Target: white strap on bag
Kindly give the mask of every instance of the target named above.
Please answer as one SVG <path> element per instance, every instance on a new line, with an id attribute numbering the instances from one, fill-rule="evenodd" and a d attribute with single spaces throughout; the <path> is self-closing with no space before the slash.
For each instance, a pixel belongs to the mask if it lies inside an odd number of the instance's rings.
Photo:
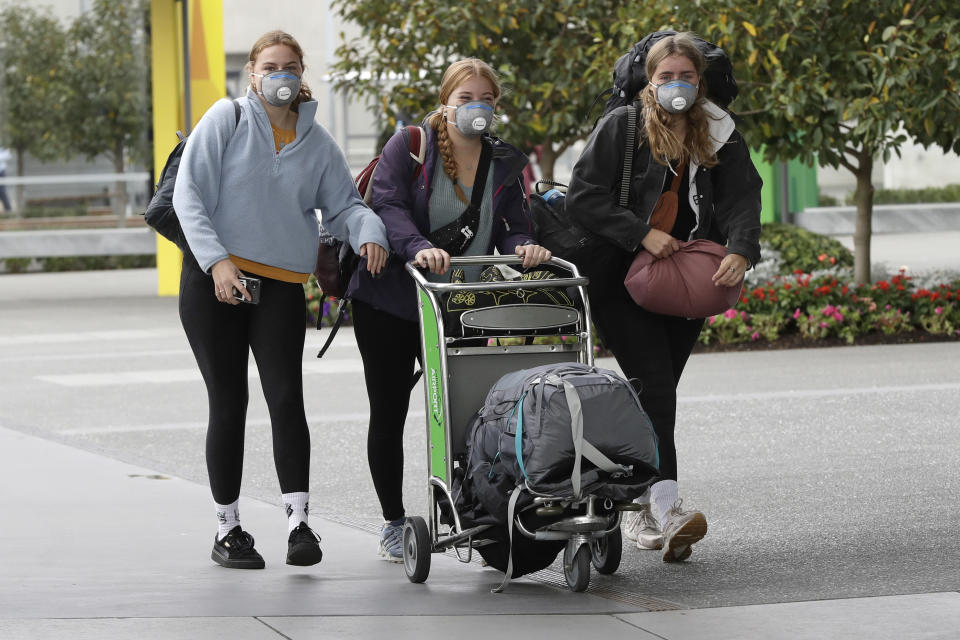
<path id="1" fill-rule="evenodd" d="M 509 540 L 508 553 L 508 561 L 504 578 L 499 586 L 491 590 L 492 593 L 501 593 L 509 583 L 511 579 L 513 569 L 512 546 L 516 502 L 522 490 L 522 486 L 518 486 L 512 491 L 508 504 L 508 536 Z"/>
<path id="2" fill-rule="evenodd" d="M 568 381 L 562 379 L 558 376 L 550 376 L 547 382 L 563 385 L 564 391 L 571 417 L 571 432 L 574 448 L 574 465 L 571 477 L 572 490 L 574 499 L 581 499 L 581 459 L 585 458 L 599 468 L 609 473 L 616 475 L 629 474 L 630 470 L 621 465 L 616 464 L 583 437 L 583 425 L 582 404 L 575 387 Z"/>

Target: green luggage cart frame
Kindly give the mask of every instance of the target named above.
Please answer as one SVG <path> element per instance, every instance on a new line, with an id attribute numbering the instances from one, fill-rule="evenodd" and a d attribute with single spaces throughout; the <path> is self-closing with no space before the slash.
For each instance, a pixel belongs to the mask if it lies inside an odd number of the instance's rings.
<path id="1" fill-rule="evenodd" d="M 569 276 L 542 280 L 510 280 L 491 282 L 438 283 L 427 280 L 414 262 L 405 267 L 416 283 L 419 308 L 427 436 L 427 515 L 407 517 L 403 534 L 403 563 L 410 582 L 424 582 L 429 575 L 431 555 L 453 549 L 461 562 L 470 562 L 473 550 L 492 542 L 482 537 L 489 524 L 463 529 L 452 495 L 454 464 L 466 450 L 469 422 L 483 404 L 490 387 L 505 373 L 542 365 L 575 362 L 593 365 L 594 349 L 589 301 L 586 292 L 587 281 L 574 264 L 555 257 L 544 265 Z M 564 573 L 569 587 L 582 592 L 589 583 L 591 563 L 600 573 L 614 573 L 621 558 L 620 511 L 632 509 L 631 505 L 598 504 L 592 495 L 576 500 L 537 496 L 533 506 L 539 516 L 551 516 L 551 525 L 530 531 L 517 513 L 513 525 L 520 533 L 534 540 L 568 540 L 564 555 Z M 515 304 L 475 309 L 454 315 L 443 313 L 445 294 L 485 290 L 528 290 L 544 287 L 563 288 L 570 293 L 575 305 Z M 451 268 L 481 265 L 520 265 L 523 259 L 514 255 L 451 257 Z M 553 336 L 549 344 L 535 344 L 534 337 Z M 441 508 L 446 508 L 451 524 L 441 524 Z M 460 323 L 453 332 L 447 322 Z"/>

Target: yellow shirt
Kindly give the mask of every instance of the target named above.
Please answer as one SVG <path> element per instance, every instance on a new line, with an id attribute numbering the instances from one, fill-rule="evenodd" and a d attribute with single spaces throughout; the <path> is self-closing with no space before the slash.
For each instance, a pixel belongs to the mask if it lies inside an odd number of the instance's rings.
<path id="1" fill-rule="evenodd" d="M 230 258 L 241 271 L 285 282 L 298 283 L 303 283 L 307 282 L 309 274 L 295 272 L 249 260 L 230 254 Z M 295 140 L 296 130 L 281 129 L 272 127 L 276 153 L 279 153 L 282 148 Z"/>
<path id="2" fill-rule="evenodd" d="M 272 126 L 273 135 L 274 139 L 276 152 L 279 153 L 282 148 L 288 144 L 292 143 L 295 139 L 296 135 L 296 130 L 280 129 L 274 126 Z"/>

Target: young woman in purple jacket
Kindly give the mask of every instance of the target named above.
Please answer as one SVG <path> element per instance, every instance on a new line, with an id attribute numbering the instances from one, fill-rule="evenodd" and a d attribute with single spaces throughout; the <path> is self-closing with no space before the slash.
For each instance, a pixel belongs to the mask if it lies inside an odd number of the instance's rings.
<path id="1" fill-rule="evenodd" d="M 550 260 L 550 251 L 536 244 L 532 235 L 520 173 L 528 160 L 519 150 L 487 134 L 501 90 L 493 68 L 478 59 L 464 59 L 451 64 L 444 74 L 439 92 L 440 106 L 425 120 L 425 165 L 414 180 L 416 162 L 410 155 L 407 131 L 397 133 L 386 143 L 373 178 L 372 206 L 386 225 L 391 254 L 383 273 L 374 279 L 366 269 L 357 269 L 347 294 L 352 300 L 354 330 L 364 366 L 370 409 L 368 440 L 368 462 L 385 521 L 379 543 L 379 555 L 389 561 L 402 562 L 402 529 L 405 513 L 402 496 L 403 453 L 402 440 L 415 361 L 421 355 L 415 285 L 403 265 L 413 260 L 437 279 L 448 274 L 451 254 L 428 240 L 432 232 L 458 219 L 470 202 L 484 145 L 489 149 L 490 162 L 480 208 L 480 220 L 471 242 L 459 255 L 515 254 L 522 256 L 524 269 Z"/>

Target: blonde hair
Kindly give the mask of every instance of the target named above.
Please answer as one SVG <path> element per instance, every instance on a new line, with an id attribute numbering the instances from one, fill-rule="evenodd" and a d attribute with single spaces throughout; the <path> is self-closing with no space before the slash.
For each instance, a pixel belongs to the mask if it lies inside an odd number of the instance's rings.
<path id="1" fill-rule="evenodd" d="M 703 108 L 703 103 L 706 98 L 706 60 L 695 44 L 692 34 L 688 32 L 665 37 L 656 43 L 647 54 L 645 66 L 648 83 L 639 93 L 644 109 L 644 123 L 643 136 L 649 145 L 655 161 L 667 165 L 672 161 L 679 162 L 692 160 L 705 167 L 713 167 L 718 163 L 709 131 L 709 116 Z M 657 102 L 651 82 L 657 67 L 667 58 L 675 55 L 683 56 L 692 62 L 699 77 L 697 97 L 694 106 L 682 115 L 688 120 L 686 138 L 681 140 L 670 127 L 671 115 Z"/>
<path id="2" fill-rule="evenodd" d="M 451 141 L 448 134 L 446 124 L 446 106 L 452 93 L 465 82 L 474 77 L 482 77 L 489 81 L 492 87 L 495 100 L 498 100 L 501 94 L 501 88 L 497 74 L 489 64 L 476 58 L 467 58 L 452 63 L 446 70 L 442 78 L 439 95 L 441 108 L 428 117 L 427 123 L 437 132 L 438 145 L 443 163 L 444 171 L 457 188 L 458 172 Z"/>
<path id="3" fill-rule="evenodd" d="M 248 74 L 252 72 L 257 59 L 263 50 L 272 46 L 281 45 L 289 47 L 298 58 L 302 72 L 306 68 L 303 61 L 304 56 L 303 49 L 292 35 L 280 30 L 275 30 L 266 33 L 256 40 L 251 49 L 248 60 L 244 67 L 244 71 Z M 312 92 L 301 77 L 300 89 L 298 95 L 291 104 L 291 108 L 296 108 L 300 103 L 312 100 Z"/>

